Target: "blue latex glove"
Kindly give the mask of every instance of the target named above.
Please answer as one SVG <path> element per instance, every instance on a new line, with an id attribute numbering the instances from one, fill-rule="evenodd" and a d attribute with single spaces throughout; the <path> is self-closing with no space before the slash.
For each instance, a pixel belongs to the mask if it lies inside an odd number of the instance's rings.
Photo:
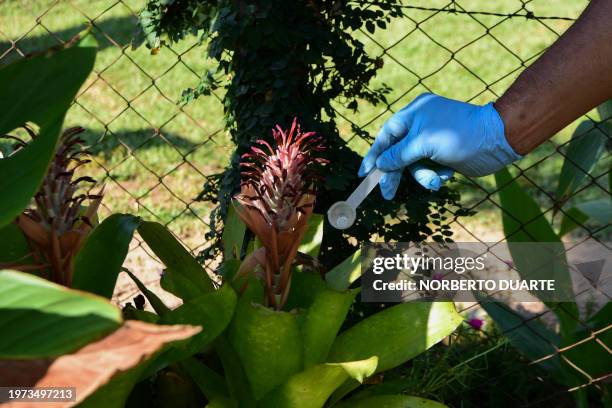
<path id="1" fill-rule="evenodd" d="M 453 100 L 432 94 L 423 94 L 394 115 L 385 123 L 364 159 L 359 170 L 359 176 L 363 177 L 376 167 L 386 172 L 380 182 L 383 197 L 389 200 L 393 198 L 397 190 L 403 169 L 407 167 L 417 182 L 426 188 L 436 190 L 451 177 L 455 170 L 467 176 L 482 176 L 494 173 L 509 164 L 521 158 L 508 143 L 504 134 L 504 123 L 491 102 L 483 107 Z M 434 169 L 417 162 L 422 159 L 430 159 L 441 165 Z"/>

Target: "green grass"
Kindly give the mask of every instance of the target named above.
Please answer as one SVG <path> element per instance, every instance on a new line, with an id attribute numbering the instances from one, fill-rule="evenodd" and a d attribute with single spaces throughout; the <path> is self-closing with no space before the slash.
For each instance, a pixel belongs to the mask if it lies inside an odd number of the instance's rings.
<path id="1" fill-rule="evenodd" d="M 196 40 L 187 40 L 152 57 L 144 47 L 133 50 L 129 45 L 137 23 L 133 14 L 141 9 L 144 1 L 78 0 L 61 2 L 36 0 L 24 1 L 4 0 L 0 5 L 0 64 L 19 57 L 8 40 L 16 41 L 17 48 L 26 53 L 65 41 L 83 28 L 87 20 L 94 20 L 95 30 L 100 46 L 95 72 L 86 83 L 66 119 L 66 126 L 80 125 L 87 129 L 87 138 L 95 159 L 89 170 L 106 184 L 106 212 L 132 212 L 166 223 L 192 247 L 202 244 L 210 206 L 192 201 L 201 189 L 205 176 L 219 171 L 225 166 L 232 148 L 228 137 L 223 131 L 223 112 L 217 96 L 203 97 L 181 110 L 176 104 L 182 90 L 197 83 L 198 75 L 212 64 L 203 58 L 204 47 L 192 47 Z M 377 32 L 373 39 L 362 33 L 358 33 L 372 54 L 383 55 L 385 64 L 372 86 L 389 85 L 394 89 L 389 96 L 390 108 L 396 111 L 419 94 L 429 90 L 449 97 L 481 103 L 495 99 L 516 78 L 522 63 L 542 50 L 568 27 L 568 21 L 546 20 L 547 27 L 534 20 L 516 18 L 504 21 L 489 31 L 503 46 L 486 33 L 487 29 L 502 21 L 502 17 L 477 15 L 479 22 L 467 15 L 442 13 L 407 9 L 408 17 L 393 22 L 386 30 Z M 336 107 L 343 116 L 374 134 L 390 113 L 383 107 L 363 104 L 355 115 L 338 103 Z M 556 2 L 535 0 L 528 7 L 538 15 L 576 17 L 587 3 L 567 0 Z M 554 191 L 561 164 L 561 156 L 557 154 L 526 173 L 547 191 Z M 507 13 L 520 9 L 521 3 L 516 0 L 489 2 L 463 0 L 456 2 L 465 9 Z M 490 177 L 477 180 L 483 189 L 474 188 L 470 182 L 460 179 L 458 184 L 467 206 L 478 202 L 495 188 Z M 360 152 L 366 152 L 367 144 L 351 135 L 349 121 L 340 117 L 337 122 L 341 133 Z M 488 201 L 478 206 L 480 213 L 469 222 L 476 224 L 488 222 L 497 211 Z M 520 163 L 524 168 L 553 152 L 553 145 L 546 145 Z M 411 6 L 439 7 L 446 1 L 410 1 Z M 572 124 L 555 138 L 556 143 L 567 140 L 576 124 Z M 580 196 L 602 195 L 602 190 L 593 187 Z M 546 207 L 545 193 L 532 189 Z M 595 174 L 603 174 L 608 167 L 599 164 Z M 388 47 L 402 39 L 386 53 L 381 47 Z M 448 62 L 452 52 L 455 60 Z"/>

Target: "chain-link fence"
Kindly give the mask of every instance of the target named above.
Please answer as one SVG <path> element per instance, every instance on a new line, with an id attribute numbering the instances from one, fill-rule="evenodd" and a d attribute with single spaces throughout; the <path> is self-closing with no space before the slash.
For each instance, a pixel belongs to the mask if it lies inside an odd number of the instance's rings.
<path id="1" fill-rule="evenodd" d="M 177 104 L 181 91 L 197 82 L 207 67 L 204 51 L 195 38 L 171 47 L 164 47 L 153 57 L 145 47 L 132 48 L 131 41 L 137 26 L 137 15 L 145 3 L 139 0 L 0 0 L 0 64 L 5 64 L 38 49 L 63 43 L 90 24 L 99 43 L 99 52 L 94 71 L 79 93 L 66 121 L 66 126 L 79 125 L 86 128 L 93 160 L 87 171 L 106 187 L 102 217 L 114 212 L 130 212 L 163 223 L 195 254 L 206 245 L 207 220 L 212 206 L 194 200 L 208 176 L 223 169 L 232 151 L 232 144 L 223 129 L 222 95 L 203 96 L 185 107 Z M 409 1 L 403 8 L 405 16 L 372 35 L 364 31 L 357 33 L 371 54 L 381 56 L 385 63 L 372 85 L 389 84 L 391 89 L 386 106 L 368 107 L 355 114 L 338 104 L 338 124 L 341 134 L 352 147 L 363 153 L 370 141 L 362 140 L 351 132 L 353 125 L 373 135 L 386 118 L 421 93 L 428 91 L 475 103 L 485 103 L 500 96 L 524 68 L 538 58 L 578 16 L 586 5 L 587 1 L 517 1 L 484 2 L 460 1 Z M 592 168 L 584 169 L 584 180 L 564 202 L 571 204 L 560 207 L 555 191 L 562 163 L 573 158 L 567 152 L 577 121 L 514 166 L 512 172 L 518 182 L 538 203 L 547 217 L 563 217 L 572 204 L 609 199 L 609 154 L 606 149 Z M 476 211 L 474 216 L 454 219 L 451 224 L 455 241 L 475 241 L 501 244 L 505 239 L 501 225 L 502 210 L 493 177 L 474 179 L 461 177 L 455 183 L 465 208 Z M 558 344 L 548 341 L 556 351 L 529 364 L 540 364 L 558 356 L 575 369 L 583 380 L 578 385 L 562 388 L 565 393 L 588 387 L 604 388 L 609 382 L 609 373 L 595 377 L 566 356 L 568 350 L 589 343 L 604 350 L 610 359 L 610 321 L 595 331 L 582 317 L 578 323 L 589 335 L 576 342 Z M 162 266 L 136 237 L 132 245 L 127 265 L 156 291 Z M 607 239 L 608 216 L 600 211 L 600 221 L 567 215 L 579 225 L 572 233 L 571 241 L 595 240 L 608 250 Z M 516 313 L 522 324 L 507 331 L 528 329 L 539 335 L 529 322 L 536 320 L 556 324 L 547 309 L 535 305 L 531 310 Z M 122 280 L 115 299 L 122 304 L 138 291 Z M 514 369 L 488 380 L 495 382 L 511 381 L 526 368 L 518 364 Z M 607 128 L 594 110 L 585 117 L 605 134 Z M 525 404 L 532 406 L 547 406 L 557 396 L 551 395 L 547 399 Z M 465 313 L 476 311 L 479 305 L 465 305 Z"/>

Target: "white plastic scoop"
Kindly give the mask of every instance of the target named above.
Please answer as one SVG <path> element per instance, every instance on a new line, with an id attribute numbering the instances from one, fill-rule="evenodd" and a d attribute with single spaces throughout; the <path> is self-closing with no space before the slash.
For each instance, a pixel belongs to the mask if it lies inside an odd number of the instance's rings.
<path id="1" fill-rule="evenodd" d="M 329 209 L 327 213 L 328 219 L 330 223 L 334 228 L 342 230 L 349 228 L 355 222 L 356 216 L 356 209 L 379 182 L 384 172 L 378 169 L 373 169 L 368 175 L 353 192 L 346 201 L 339 201 L 333 204 Z"/>

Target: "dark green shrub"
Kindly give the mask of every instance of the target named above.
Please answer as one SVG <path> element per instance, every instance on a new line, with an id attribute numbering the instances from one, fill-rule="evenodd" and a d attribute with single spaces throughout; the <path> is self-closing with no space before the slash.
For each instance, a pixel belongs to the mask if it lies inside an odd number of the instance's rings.
<path id="1" fill-rule="evenodd" d="M 333 202 L 345 198 L 358 181 L 356 175 L 361 157 L 350 149 L 340 137 L 335 121 L 337 114 L 332 105 L 333 100 L 356 112 L 360 103 L 383 104 L 388 88 L 371 89 L 368 84 L 383 64 L 382 59 L 372 57 L 365 52 L 364 45 L 353 35 L 362 28 L 372 33 L 377 29 L 384 29 L 390 20 L 401 15 L 400 1 L 386 0 L 370 3 L 343 1 L 287 1 L 281 0 L 243 1 L 150 0 L 139 17 L 147 43 L 155 52 L 165 41 L 176 42 L 190 35 L 197 35 L 207 46 L 207 55 L 218 62 L 216 70 L 204 73 L 199 84 L 183 93 L 183 101 L 187 102 L 220 88 L 226 93 L 223 100 L 226 125 L 238 149 L 225 173 L 211 176 L 199 198 L 220 204 L 212 216 L 212 236 L 218 236 L 217 221 L 225 218 L 228 200 L 237 190 L 239 183 L 238 158 L 257 139 L 271 139 L 270 130 L 278 123 L 283 127 L 287 127 L 295 116 L 299 117 L 304 128 L 315 131 L 326 138 L 331 165 L 326 169 L 324 188 L 320 188 L 317 203 L 319 213 L 324 213 Z M 374 234 L 384 240 L 419 241 L 429 236 L 439 241 L 451 234 L 439 225 L 432 231 L 427 225 L 430 213 L 440 211 L 439 224 L 445 223 L 442 207 L 456 206 L 458 194 L 446 188 L 433 195 L 418 187 L 407 177 L 398 194 L 399 200 L 387 202 L 377 193 L 364 202 L 363 209 L 354 226 L 343 234 L 326 226 L 325 242 L 322 247 L 322 261 L 328 265 L 334 265 L 354 251 L 356 242 L 368 241 Z M 386 226 L 384 216 L 396 218 L 398 223 Z M 362 137 L 370 137 L 354 125 L 353 132 Z M 219 245 L 203 254 L 209 256 L 219 252 Z"/>

